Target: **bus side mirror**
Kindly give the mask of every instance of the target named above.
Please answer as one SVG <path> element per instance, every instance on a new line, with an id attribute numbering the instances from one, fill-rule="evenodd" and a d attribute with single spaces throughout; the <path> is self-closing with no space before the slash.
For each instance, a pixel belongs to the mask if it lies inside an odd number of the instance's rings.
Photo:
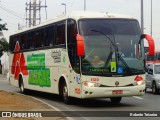
<path id="1" fill-rule="evenodd" d="M 77 56 L 84 56 L 84 40 L 82 36 L 78 34 L 77 34 L 76 38 L 77 42 Z"/>
<path id="2" fill-rule="evenodd" d="M 155 51 L 155 46 L 153 38 L 149 35 L 148 34 L 144 34 L 143 33 L 142 38 L 145 38 L 148 42 L 149 47 L 148 54 L 149 55 L 154 55 Z"/>

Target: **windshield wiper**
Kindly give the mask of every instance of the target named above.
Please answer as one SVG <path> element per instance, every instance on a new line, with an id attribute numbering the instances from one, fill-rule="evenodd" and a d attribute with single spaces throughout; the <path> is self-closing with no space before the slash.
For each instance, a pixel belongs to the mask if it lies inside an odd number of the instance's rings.
<path id="1" fill-rule="evenodd" d="M 111 39 L 109 39 L 111 38 L 107 36 L 107 35 L 100 31 L 95 30 L 91 30 L 91 31 L 99 33 L 103 35 L 107 38 L 108 38 L 108 39 L 112 45 L 112 46 L 116 46 L 115 45 Z M 112 60 L 112 56 L 113 52 L 111 46 L 110 48 L 110 52 L 106 62 L 105 61 L 105 66 L 106 68 L 109 62 L 111 58 Z"/>
<path id="2" fill-rule="evenodd" d="M 111 43 L 116 49 L 115 53 L 115 55 L 117 51 L 118 54 L 116 56 L 118 55 L 118 59 L 119 57 L 123 63 L 128 70 L 131 75 L 133 74 L 131 70 L 125 61 L 119 53 L 118 46 L 114 43 L 113 42 L 110 38 L 111 37 L 109 37 L 104 33 L 100 31 L 94 30 L 92 30 L 90 31 L 97 32 L 103 35 L 107 38 L 108 38 L 108 39 Z M 111 51 L 113 50 L 111 50 L 107 60 L 105 64 L 105 66 L 107 66 L 109 62 L 109 61 L 112 57 L 113 52 Z M 114 39 L 115 41 L 115 36 Z M 114 36 L 114 35 L 113 34 L 113 36 Z"/>
<path id="3" fill-rule="evenodd" d="M 118 50 L 117 49 L 118 56 L 118 60 L 120 57 L 120 59 L 127 69 L 131 75 L 133 74 L 130 68 L 127 64 L 123 58 L 120 54 Z"/>
<path id="4" fill-rule="evenodd" d="M 113 42 L 110 38 L 110 37 L 107 36 L 107 35 L 100 31 L 94 30 L 92 30 L 90 31 L 97 32 L 103 35 L 107 38 L 108 38 L 108 39 L 111 43 L 114 47 L 115 45 Z"/>

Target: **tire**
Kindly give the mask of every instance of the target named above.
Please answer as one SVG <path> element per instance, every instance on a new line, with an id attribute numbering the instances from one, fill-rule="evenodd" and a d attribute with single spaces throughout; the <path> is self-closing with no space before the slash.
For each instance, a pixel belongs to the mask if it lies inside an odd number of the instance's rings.
<path id="1" fill-rule="evenodd" d="M 71 103 L 71 99 L 68 95 L 68 88 L 66 82 L 63 82 L 62 89 L 62 95 L 64 103 L 69 104 Z"/>
<path id="2" fill-rule="evenodd" d="M 23 79 L 21 78 L 20 77 L 19 82 L 20 93 L 25 94 L 26 93 L 26 89 L 24 87 Z"/>
<path id="3" fill-rule="evenodd" d="M 112 97 L 110 98 L 111 102 L 111 103 L 118 104 L 121 102 L 122 97 Z"/>
<path id="4" fill-rule="evenodd" d="M 158 94 L 159 92 L 158 88 L 157 90 L 156 82 L 153 82 L 152 85 L 152 93 L 154 94 Z"/>

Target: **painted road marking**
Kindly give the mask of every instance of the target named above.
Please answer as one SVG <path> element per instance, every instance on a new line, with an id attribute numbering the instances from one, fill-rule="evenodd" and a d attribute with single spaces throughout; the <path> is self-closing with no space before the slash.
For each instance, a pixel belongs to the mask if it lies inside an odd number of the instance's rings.
<path id="1" fill-rule="evenodd" d="M 139 99 L 144 99 L 142 98 L 137 96 L 133 96 L 134 98 Z"/>

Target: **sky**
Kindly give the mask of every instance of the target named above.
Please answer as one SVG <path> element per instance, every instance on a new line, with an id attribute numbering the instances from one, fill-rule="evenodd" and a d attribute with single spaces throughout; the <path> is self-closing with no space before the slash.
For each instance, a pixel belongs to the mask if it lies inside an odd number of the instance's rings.
<path id="1" fill-rule="evenodd" d="M 107 12 L 120 14 L 124 14 L 132 16 L 137 19 L 138 19 L 139 23 L 141 23 L 141 19 L 140 21 L 141 15 L 140 11 L 141 9 L 141 0 L 86 0 L 86 10 L 88 11 Z M 26 2 L 28 2 L 31 0 L 0 0 L 0 17 L 3 21 L 0 22 L 1 24 L 3 23 L 7 23 L 7 28 L 10 30 L 6 31 L 3 31 L 4 37 L 8 39 L 10 34 L 13 34 L 18 28 L 18 22 L 21 26 L 25 27 L 26 25 L 25 16 L 26 10 Z M 84 0 L 46 0 L 47 4 L 47 20 L 52 19 L 57 16 L 61 15 L 64 13 L 65 9 L 64 5 L 60 5 L 63 3 L 67 4 L 66 5 L 66 9 L 67 13 L 73 11 L 84 11 Z M 152 36 L 155 41 L 156 49 L 160 51 L 160 15 L 159 13 L 160 9 L 159 4 L 160 6 L 160 0 L 152 0 Z M 144 2 L 144 33 L 149 34 L 151 34 L 151 0 L 143 0 Z M 43 7 L 41 10 L 41 15 L 42 21 L 46 21 L 45 10 Z M 39 0 L 41 1 L 43 6 L 45 4 L 45 0 Z M 144 43 L 147 44 L 147 42 Z"/>

